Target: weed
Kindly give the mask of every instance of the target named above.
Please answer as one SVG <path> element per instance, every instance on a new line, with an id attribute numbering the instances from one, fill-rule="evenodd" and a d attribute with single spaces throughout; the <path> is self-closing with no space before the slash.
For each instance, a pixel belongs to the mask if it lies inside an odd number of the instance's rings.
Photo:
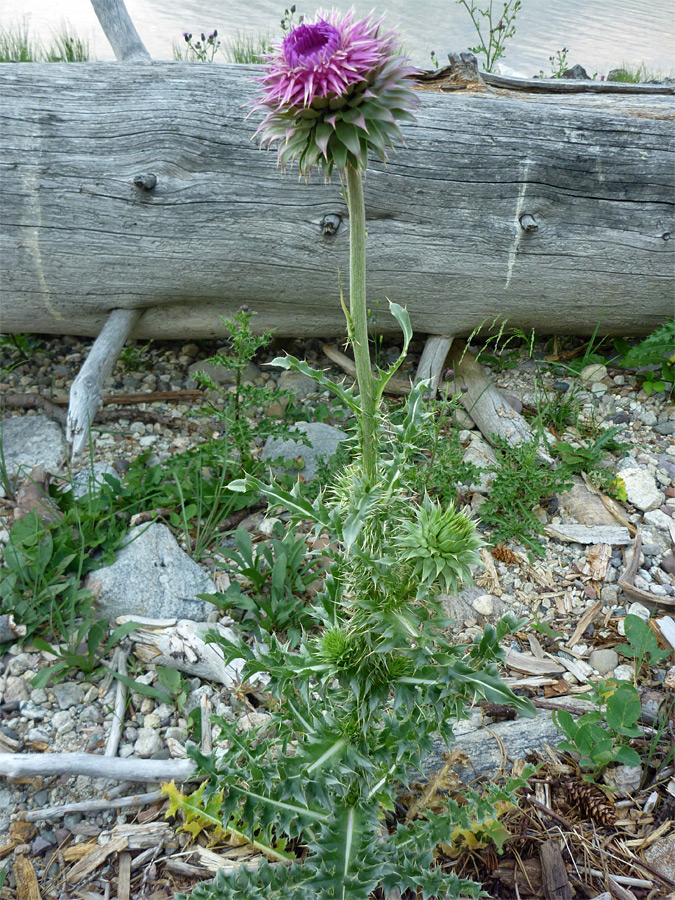
<path id="1" fill-rule="evenodd" d="M 44 58 L 46 62 L 87 62 L 90 58 L 90 52 L 88 42 L 65 30 L 54 36 L 49 47 L 44 54 Z"/>
<path id="2" fill-rule="evenodd" d="M 163 666 L 156 666 L 157 681 L 161 688 L 167 692 L 178 712 L 182 712 L 188 697 L 189 683 L 183 676 L 179 670 L 174 668 Z"/>
<path id="3" fill-rule="evenodd" d="M 498 464 L 495 470 L 495 479 L 489 496 L 480 509 L 480 519 L 492 527 L 492 539 L 497 542 L 515 538 L 538 555 L 544 555 L 545 550 L 538 536 L 544 533 L 542 525 L 533 512 L 536 506 L 549 499 L 554 493 L 569 488 L 573 482 L 565 471 L 555 471 L 537 459 L 538 445 L 536 441 L 525 442 L 512 446 L 505 439 L 494 437 L 493 442 Z"/>
<path id="4" fill-rule="evenodd" d="M 643 62 L 638 65 L 632 66 L 623 64 L 619 67 L 612 69 L 608 75 L 608 79 L 615 82 L 641 84 L 639 83 L 660 82 L 666 77 L 662 71 L 649 69 Z"/>
<path id="5" fill-rule="evenodd" d="M 174 59 L 185 62 L 213 62 L 215 55 L 220 47 L 221 43 L 218 39 L 218 31 L 214 29 L 208 36 L 204 33 L 198 39 L 193 42 L 193 35 L 188 32 L 183 32 L 183 37 L 185 44 L 185 48 L 181 49 L 180 45 L 174 43 L 173 48 Z"/>
<path id="6" fill-rule="evenodd" d="M 34 637 L 32 643 L 38 649 L 47 652 L 56 657 L 56 662 L 40 670 L 31 682 L 34 688 L 43 688 L 50 682 L 55 683 L 66 677 L 74 670 L 90 675 L 96 674 L 104 669 L 103 661 L 113 647 L 128 634 L 140 626 L 134 622 L 127 622 L 110 632 L 108 623 L 88 617 L 68 634 L 65 646 L 54 646 L 39 637 Z"/>
<path id="7" fill-rule="evenodd" d="M 653 393 L 668 393 L 672 395 L 675 391 L 675 354 L 673 350 L 675 343 L 675 318 L 669 320 L 638 344 L 632 347 L 624 339 L 615 339 L 614 343 L 618 352 L 622 354 L 621 364 L 625 366 L 655 366 L 655 370 L 645 373 L 643 377 L 642 389 L 649 395 Z"/>
<path id="8" fill-rule="evenodd" d="M 638 616 L 629 613 L 624 619 L 625 633 L 628 643 L 619 645 L 614 649 L 624 656 L 634 660 L 634 679 L 637 684 L 640 671 L 646 660 L 651 665 L 655 665 L 671 656 L 672 650 L 660 650 L 657 639 L 648 623 Z"/>
<path id="9" fill-rule="evenodd" d="M 150 367 L 152 363 L 148 353 L 153 343 L 152 339 L 143 345 L 133 344 L 126 345 L 118 356 L 117 364 L 122 370 L 127 373 Z"/>
<path id="10" fill-rule="evenodd" d="M 27 24 L 24 22 L 10 31 L 4 29 L 0 30 L 0 62 L 31 62 L 38 61 L 41 55 L 39 46 L 30 37 Z"/>
<path id="11" fill-rule="evenodd" d="M 223 608 L 239 610 L 251 616 L 253 621 L 267 631 L 285 633 L 291 647 L 296 647 L 300 639 L 300 630 L 311 626 L 312 618 L 306 607 L 306 594 L 308 586 L 321 577 L 321 568 L 316 566 L 316 560 L 308 557 L 306 539 L 302 536 L 296 537 L 291 531 L 280 539 L 272 539 L 254 547 L 250 535 L 245 529 L 238 528 L 235 535 L 236 549 L 221 550 L 223 556 L 232 560 L 239 575 L 246 579 L 250 586 L 243 592 L 239 583 L 235 582 L 226 592 L 209 596 L 210 600 Z"/>
<path id="12" fill-rule="evenodd" d="M 563 47 L 562 49 L 556 51 L 554 55 L 549 57 L 549 61 L 551 65 L 551 73 L 547 76 L 544 75 L 543 71 L 540 71 L 540 77 L 543 78 L 548 77 L 554 79 L 562 79 L 564 73 L 569 67 L 567 58 L 569 52 L 568 48 Z"/>
<path id="13" fill-rule="evenodd" d="M 494 8 L 494 0 L 486 0 L 487 5 L 483 8 L 476 5 L 475 0 L 457 0 L 458 4 L 467 10 L 479 39 L 479 45 L 467 48 L 472 52 L 484 56 L 485 60 L 484 70 L 492 73 L 497 62 L 504 55 L 506 42 L 515 35 L 515 21 L 521 6 L 520 0 L 499 0 L 497 6 L 502 11 L 498 12 Z"/>
<path id="14" fill-rule="evenodd" d="M 640 755 L 628 746 L 628 740 L 643 735 L 637 723 L 641 714 L 640 698 L 635 686 L 624 682 L 620 683 L 611 678 L 590 686 L 589 698 L 595 703 L 597 708 L 575 720 L 569 712 L 562 710 L 553 713 L 553 721 L 567 739 L 558 745 L 560 749 L 578 755 L 580 768 L 592 771 L 591 778 L 595 780 L 608 765 L 615 762 L 634 767 L 640 763 Z M 604 718 L 607 727 L 600 725 Z"/>
<path id="15" fill-rule="evenodd" d="M 215 355 L 208 362 L 232 371 L 234 375 L 234 384 L 231 392 L 220 388 L 207 374 L 198 372 L 194 374 L 196 380 L 211 391 L 220 395 L 218 402 L 209 399 L 203 408 L 204 412 L 225 423 L 227 436 L 237 449 L 242 465 L 248 469 L 254 468 L 252 449 L 255 444 L 279 429 L 279 423 L 264 415 L 253 424 L 249 413 L 257 408 L 266 410 L 273 401 L 285 396 L 285 392 L 267 385 L 256 385 L 244 382 L 244 372 L 258 350 L 268 345 L 272 337 L 272 331 L 256 335 L 251 328 L 251 320 L 255 313 L 243 306 L 231 319 L 221 318 L 229 333 L 228 352 Z"/>
<path id="16" fill-rule="evenodd" d="M 570 475 L 583 472 L 587 473 L 591 481 L 600 489 L 619 499 L 626 499 L 622 482 L 613 473 L 603 466 L 603 461 L 607 452 L 617 452 L 624 456 L 630 445 L 615 441 L 616 436 L 619 432 L 619 427 L 613 426 L 602 431 L 597 438 L 585 446 L 581 445 L 575 446 L 567 442 L 559 441 L 554 444 L 553 453 L 561 459 L 565 469 Z"/>

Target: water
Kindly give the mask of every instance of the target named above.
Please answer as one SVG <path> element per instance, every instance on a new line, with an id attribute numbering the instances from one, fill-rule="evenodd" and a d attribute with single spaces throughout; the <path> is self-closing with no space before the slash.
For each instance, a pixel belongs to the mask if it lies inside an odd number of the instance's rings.
<path id="1" fill-rule="evenodd" d="M 614 66 L 643 64 L 666 75 L 675 73 L 675 0 L 522 0 L 515 37 L 509 41 L 503 63 L 518 73 L 528 76 L 550 71 L 549 57 L 566 46 L 569 64 L 581 63 L 591 75 L 605 73 Z M 242 0 L 234 3 L 214 0 L 127 0 L 127 8 L 150 54 L 157 59 L 172 59 L 172 42 L 182 43 L 182 32 L 187 30 L 196 34 L 216 28 L 225 39 L 238 33 L 279 35 L 279 20 L 290 0 Z M 377 6 L 378 11 L 386 10 L 385 23 L 400 29 L 414 64 L 430 69 L 430 51 L 434 49 L 442 65 L 449 50 L 462 50 L 477 42 L 467 11 L 451 0 L 390 0 Z M 34 35 L 45 41 L 66 22 L 81 36 L 89 39 L 92 53 L 101 60 L 114 58 L 99 26 L 89 0 L 0 0 L 0 23 L 5 27 L 25 20 Z M 326 3 L 347 10 L 353 5 L 359 15 L 366 15 L 373 7 L 372 0 Z M 311 14 L 319 7 L 300 2 L 297 11 Z"/>

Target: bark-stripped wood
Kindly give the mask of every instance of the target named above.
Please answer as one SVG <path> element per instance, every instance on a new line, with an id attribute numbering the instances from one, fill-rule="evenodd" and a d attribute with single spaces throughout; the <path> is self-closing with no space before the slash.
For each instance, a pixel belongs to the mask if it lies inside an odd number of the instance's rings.
<path id="1" fill-rule="evenodd" d="M 417 368 L 416 381 L 430 379 L 429 392 L 432 397 L 436 395 L 441 379 L 446 358 L 452 345 L 453 337 L 449 336 L 432 335 L 427 338 L 424 349 Z"/>
<path id="2" fill-rule="evenodd" d="M 150 308 L 133 331 L 134 337 L 174 338 L 207 337 L 226 332 L 220 320 L 246 302 L 259 313 L 257 328 L 276 327 L 279 334 L 331 336 L 345 333 L 336 272 L 348 273 L 348 214 L 338 181 L 326 186 L 318 175 L 307 185 L 277 171 L 275 156 L 259 151 L 251 140 L 258 118 L 245 119 L 259 67 L 153 62 L 124 63 L 0 65 L 0 169 L 3 187 L 3 213 L 0 234 L 2 330 L 97 335 L 111 310 Z M 408 306 L 416 333 L 465 334 L 495 314 L 540 332 L 589 333 L 597 326 L 611 333 L 648 333 L 673 313 L 673 96 L 548 95 L 482 86 L 443 94 L 421 85 L 418 123 L 403 126 L 406 145 L 392 153 L 387 166 L 372 162 L 366 184 L 370 302 L 388 297 Z M 396 322 L 383 313 L 377 327 L 395 334 Z"/>
<path id="3" fill-rule="evenodd" d="M 112 371 L 118 356 L 129 334 L 142 315 L 142 311 L 138 309 L 115 309 L 110 314 L 101 332 L 97 338 L 86 360 L 72 384 L 70 391 L 70 400 L 67 418 L 66 439 L 72 446 L 72 458 L 78 457 L 86 443 L 90 427 L 103 400 L 103 384 Z"/>
<path id="4" fill-rule="evenodd" d="M 103 30 L 115 54 L 117 60 L 127 62 L 135 62 L 150 61 L 150 55 L 137 32 L 129 15 L 123 0 L 91 0 L 95 12 Z"/>

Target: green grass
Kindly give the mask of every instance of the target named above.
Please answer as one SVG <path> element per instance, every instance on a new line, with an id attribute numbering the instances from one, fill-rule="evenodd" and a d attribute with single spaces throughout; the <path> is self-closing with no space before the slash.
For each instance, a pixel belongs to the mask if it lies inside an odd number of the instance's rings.
<path id="1" fill-rule="evenodd" d="M 61 31 L 53 36 L 51 43 L 46 47 L 30 35 L 26 22 L 9 29 L 0 29 L 0 62 L 85 62 L 91 59 L 88 42 L 78 37 L 69 30 L 68 26 L 62 26 Z"/>
<path id="2" fill-rule="evenodd" d="M 673 71 L 666 73 L 653 69 L 649 69 L 643 62 L 635 66 L 626 65 L 622 64 L 614 69 L 609 70 L 615 73 L 611 80 L 614 82 L 638 84 L 655 81 L 662 81 L 668 77 L 673 77 Z"/>

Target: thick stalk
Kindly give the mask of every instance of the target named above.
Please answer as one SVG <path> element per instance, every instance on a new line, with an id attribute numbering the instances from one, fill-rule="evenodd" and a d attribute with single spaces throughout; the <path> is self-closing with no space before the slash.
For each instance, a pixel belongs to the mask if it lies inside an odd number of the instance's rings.
<path id="1" fill-rule="evenodd" d="M 354 356 L 360 396 L 361 416 L 361 442 L 364 473 L 369 476 L 375 476 L 377 460 L 375 387 L 371 370 L 367 321 L 366 294 L 366 232 L 365 209 L 361 170 L 346 166 L 350 229 L 350 311 Z"/>

